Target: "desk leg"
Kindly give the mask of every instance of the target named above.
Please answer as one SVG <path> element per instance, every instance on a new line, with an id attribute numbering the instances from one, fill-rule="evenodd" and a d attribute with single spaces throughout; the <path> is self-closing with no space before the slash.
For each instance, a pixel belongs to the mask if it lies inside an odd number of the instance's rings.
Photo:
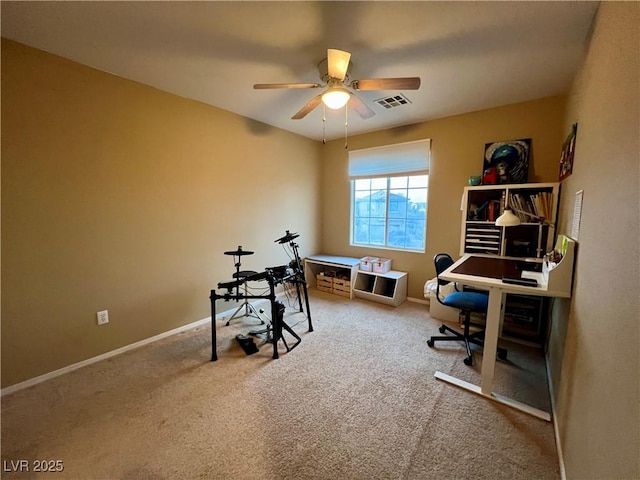
<path id="1" fill-rule="evenodd" d="M 279 359 L 278 343 L 282 334 L 282 329 L 278 312 L 277 304 L 276 304 L 274 291 L 272 288 L 271 303 L 271 311 L 272 331 L 273 353 L 272 359 Z"/>
<path id="2" fill-rule="evenodd" d="M 212 356 L 211 361 L 218 361 L 217 352 L 216 324 L 216 303 L 217 295 L 213 289 L 210 296 L 211 304 L 211 342 Z"/>
<path id="3" fill-rule="evenodd" d="M 506 294 L 499 288 L 491 287 L 490 289 L 485 334 L 480 387 L 447 374 L 437 371 L 435 377 L 469 391 L 529 414 L 546 421 L 550 421 L 551 417 L 549 413 L 492 392 L 492 387 L 495 369 L 497 345 L 504 311 L 503 307 Z"/>
<path id="4" fill-rule="evenodd" d="M 500 330 L 500 325 L 503 313 L 503 306 L 506 295 L 500 288 L 490 288 L 488 308 L 486 318 L 485 334 L 483 351 L 482 368 L 481 393 L 487 395 L 491 394 L 495 368 L 497 347 Z"/>

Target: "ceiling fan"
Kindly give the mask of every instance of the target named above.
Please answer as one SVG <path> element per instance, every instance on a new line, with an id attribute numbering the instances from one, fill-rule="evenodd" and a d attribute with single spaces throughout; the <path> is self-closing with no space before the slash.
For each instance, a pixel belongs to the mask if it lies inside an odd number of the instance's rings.
<path id="1" fill-rule="evenodd" d="M 334 109 L 339 109 L 348 103 L 364 120 L 375 115 L 374 111 L 369 107 L 351 91 L 392 90 L 417 90 L 420 86 L 420 77 L 392 78 L 385 78 L 350 80 L 349 71 L 352 64 L 350 60 L 351 53 L 335 49 L 328 49 L 327 58 L 320 62 L 319 67 L 321 80 L 325 83 L 291 83 L 255 84 L 253 89 L 287 89 L 326 88 L 324 92 L 314 97 L 293 116 L 294 120 L 302 119 L 322 102 L 328 107 Z"/>

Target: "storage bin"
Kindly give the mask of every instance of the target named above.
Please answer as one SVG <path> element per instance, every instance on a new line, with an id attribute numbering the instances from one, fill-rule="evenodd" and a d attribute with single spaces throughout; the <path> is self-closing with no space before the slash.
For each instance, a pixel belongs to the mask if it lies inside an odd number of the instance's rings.
<path id="1" fill-rule="evenodd" d="M 319 274 L 316 278 L 317 278 L 317 282 L 316 285 L 319 290 L 321 290 L 320 286 L 321 287 L 328 289 L 330 293 L 333 287 L 334 278 Z M 323 290 L 323 291 L 327 291 L 327 290 Z"/>
<path id="2" fill-rule="evenodd" d="M 382 258 L 378 258 L 378 259 L 372 262 L 373 270 L 373 272 L 378 273 L 386 273 L 390 271 L 391 269 L 392 260 L 390 259 Z"/>
<path id="3" fill-rule="evenodd" d="M 316 285 L 317 290 L 322 291 L 328 293 L 333 293 L 333 291 L 332 287 L 328 287 L 321 284 L 317 284 L 317 287 Z"/>
<path id="4" fill-rule="evenodd" d="M 347 297 L 351 297 L 351 282 L 343 279 L 335 278 L 333 285 L 333 293 L 338 295 Z"/>
<path id="5" fill-rule="evenodd" d="M 338 288 L 344 290 L 349 290 L 351 286 L 351 282 L 350 281 L 338 278 L 334 278 L 333 281 L 333 286 L 334 288 Z"/>
<path id="6" fill-rule="evenodd" d="M 373 262 L 379 259 L 376 257 L 367 256 L 360 259 L 360 270 L 372 272 L 370 271 L 373 271 Z"/>
<path id="7" fill-rule="evenodd" d="M 333 294 L 347 298 L 350 298 L 351 296 L 350 292 L 348 291 L 344 291 L 334 288 L 332 292 Z"/>

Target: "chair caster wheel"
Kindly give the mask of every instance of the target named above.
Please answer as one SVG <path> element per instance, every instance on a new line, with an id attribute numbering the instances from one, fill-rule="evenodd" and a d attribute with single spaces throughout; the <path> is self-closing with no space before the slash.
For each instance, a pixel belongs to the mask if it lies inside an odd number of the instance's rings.
<path id="1" fill-rule="evenodd" d="M 471 357 L 465 357 L 463 360 L 464 364 L 468 366 L 472 366 L 473 364 L 473 358 Z"/>
<path id="2" fill-rule="evenodd" d="M 444 325 L 443 325 L 439 327 L 439 332 L 442 334 L 444 334 L 446 330 L 445 329 Z"/>
<path id="3" fill-rule="evenodd" d="M 506 360 L 507 358 L 507 351 L 505 350 L 498 350 L 497 357 L 501 360 Z"/>
<path id="4" fill-rule="evenodd" d="M 427 341 L 427 345 L 430 347 L 434 347 L 434 341 L 430 339 L 428 340 Z"/>

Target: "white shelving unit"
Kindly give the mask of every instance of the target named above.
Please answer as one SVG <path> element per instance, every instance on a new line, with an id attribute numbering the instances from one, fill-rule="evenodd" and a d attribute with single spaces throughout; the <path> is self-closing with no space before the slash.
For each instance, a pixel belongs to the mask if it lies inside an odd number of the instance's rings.
<path id="1" fill-rule="evenodd" d="M 471 186 L 464 188 L 461 206 L 462 214 L 462 223 L 460 245 L 460 255 L 467 253 L 518 259 L 542 266 L 542 260 L 545 254 L 553 249 L 554 245 L 560 184 L 556 183 L 536 183 Z M 506 337 L 536 344 L 543 344 L 546 325 L 545 299 L 539 296 L 535 297 L 509 293 L 506 299 L 503 333 Z M 507 203 L 521 219 L 521 225 L 505 227 L 495 226 L 495 220 L 504 210 Z M 517 213 L 514 209 L 527 211 L 544 217 L 544 222 L 540 219 Z M 548 200 L 542 205 L 541 199 Z"/>
<path id="2" fill-rule="evenodd" d="M 407 279 L 408 275 L 406 272 L 392 271 L 384 273 L 380 273 L 358 270 L 356 273 L 355 282 L 353 285 L 353 291 L 356 297 L 383 303 L 388 305 L 397 306 L 406 301 L 407 295 Z"/>
<path id="3" fill-rule="evenodd" d="M 354 295 L 352 288 L 354 284 L 360 263 L 360 259 L 349 257 L 345 257 L 323 254 L 310 256 L 305 258 L 305 277 L 308 286 L 316 286 L 317 279 L 317 275 L 323 272 L 345 272 L 350 279 L 349 298 L 352 299 Z"/>
<path id="4" fill-rule="evenodd" d="M 494 255 L 513 258 L 524 257 L 542 258 L 546 252 L 553 248 L 560 185 L 556 183 L 535 183 L 465 187 L 461 204 L 462 220 L 460 247 L 460 255 L 467 253 Z M 512 209 L 529 210 L 534 214 L 544 215 L 544 221 L 520 213 L 522 224 L 516 227 L 497 227 L 494 220 L 504 211 L 507 202 Z M 543 197 L 549 198 L 543 208 L 541 201 Z"/>
<path id="5" fill-rule="evenodd" d="M 361 260 L 357 258 L 321 254 L 305 257 L 305 274 L 307 285 L 317 287 L 318 275 L 323 274 L 341 274 L 349 279 L 348 298 L 357 297 L 394 306 L 398 306 L 406 300 L 407 294 L 407 272 L 391 271 L 384 273 L 365 271 L 359 269 Z M 342 288 L 339 292 L 333 292 L 342 296 L 346 296 Z"/>

